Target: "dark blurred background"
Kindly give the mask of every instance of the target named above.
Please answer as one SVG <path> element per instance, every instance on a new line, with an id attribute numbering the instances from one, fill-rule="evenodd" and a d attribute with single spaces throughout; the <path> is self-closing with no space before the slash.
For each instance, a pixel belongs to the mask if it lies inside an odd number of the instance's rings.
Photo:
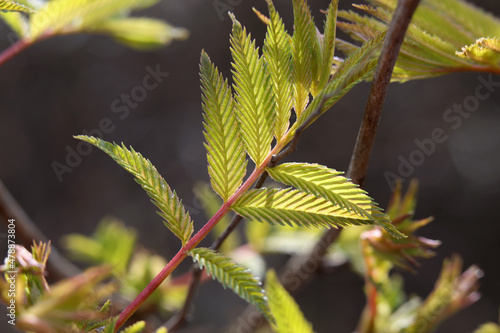
<path id="1" fill-rule="evenodd" d="M 140 52 L 131 50 L 106 37 L 83 35 L 53 38 L 30 47 L 0 68 L 0 178 L 29 215 L 59 249 L 61 236 L 71 233 L 91 234 L 101 218 L 107 215 L 115 216 L 139 231 L 139 241 L 169 259 L 180 245 L 162 224 L 147 196 L 128 174 L 103 153 L 95 149 L 59 181 L 52 167 L 54 160 L 64 165 L 68 147 L 76 149 L 77 142 L 71 136 L 98 128 L 102 119 L 109 118 L 115 129 L 103 137 L 107 140 L 127 143 L 150 159 L 187 206 L 194 207 L 193 185 L 200 180 L 207 181 L 206 154 L 203 146 L 202 117 L 198 70 L 200 52 L 204 48 L 226 76 L 230 75 L 229 35 L 231 27 L 230 19 L 216 10 L 213 1 L 190 0 L 164 1 L 143 13 L 189 29 L 191 38 L 156 51 Z M 438 332 L 471 332 L 484 321 L 497 321 L 500 304 L 500 218 L 497 210 L 500 198 L 500 92 L 495 91 L 455 130 L 443 121 L 443 114 L 455 104 L 462 104 L 467 96 L 474 95 L 480 74 L 460 73 L 433 79 L 391 85 L 389 91 L 365 186 L 367 190 L 384 208 L 392 191 L 384 176 L 387 171 L 397 173 L 401 155 L 406 160 L 417 147 L 414 141 L 430 138 L 434 128 L 443 128 L 448 138 L 406 179 L 404 186 L 413 176 L 421 182 L 416 217 L 435 216 L 435 221 L 420 234 L 427 237 L 444 241 L 435 258 L 423 261 L 418 275 L 405 274 L 407 292 L 425 296 L 430 292 L 439 273 L 443 259 L 456 252 L 463 256 L 465 265 L 477 264 L 486 272 L 481 284 L 482 300 L 445 322 Z M 303 136 L 293 160 L 320 163 L 339 170 L 347 169 L 370 85 L 365 83 L 356 87 Z M 336 274 L 315 277 L 296 296 L 302 308 L 318 332 L 352 332 L 364 303 L 361 279 L 353 273 L 343 271 Z M 212 282 L 202 286 L 197 298 L 193 326 L 203 328 L 195 332 L 220 332 L 246 305 L 235 296 Z M 112 110 L 111 103 L 142 83 L 148 66 L 170 74 L 122 119 Z M 254 7 L 266 13 L 264 0 L 240 1 L 219 1 L 227 4 L 261 45 L 266 29 L 250 9 Z M 292 28 L 291 0 L 276 0 L 275 3 L 290 32 Z M 324 20 L 319 10 L 328 7 L 329 0 L 309 1 L 318 24 Z M 500 16 L 500 6 L 497 0 L 474 0 L 473 2 Z M 9 47 L 8 29 L 0 25 L 0 50 Z M 200 210 L 191 212 L 198 230 L 207 218 Z M 341 8 L 349 8 L 351 1 L 340 1 Z M 1 319 L 0 328 L 7 333 L 6 320 Z M 2 222 L 0 232 L 7 230 Z"/>

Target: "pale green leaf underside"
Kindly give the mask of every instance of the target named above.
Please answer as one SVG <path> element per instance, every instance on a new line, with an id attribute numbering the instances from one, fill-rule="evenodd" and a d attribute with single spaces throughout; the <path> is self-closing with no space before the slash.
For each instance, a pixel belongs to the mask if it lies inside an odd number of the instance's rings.
<path id="1" fill-rule="evenodd" d="M 268 299 L 269 306 L 276 322 L 273 328 L 276 333 L 312 333 L 313 331 L 312 325 L 307 321 L 299 307 L 295 301 L 280 283 L 274 270 L 269 270 L 266 276 L 266 282 L 265 286 Z"/>
<path id="2" fill-rule="evenodd" d="M 234 86 L 236 94 L 237 113 L 240 125 L 243 140 L 248 154 L 257 165 L 261 164 L 269 153 L 271 144 L 273 137 L 276 118 L 275 107 L 275 102 L 270 77 L 265 65 L 263 58 L 259 57 L 258 48 L 255 47 L 255 41 L 251 41 L 251 36 L 246 33 L 246 29 L 231 15 L 233 22 L 233 28 L 231 38 L 231 51 L 233 59 L 233 72 Z"/>
<path id="3" fill-rule="evenodd" d="M 226 202 L 241 184 L 246 170 L 246 160 L 238 122 L 236 118 L 235 107 L 233 100 L 231 91 L 226 81 L 211 62 L 207 54 L 202 51 L 200 70 L 204 114 L 205 138 L 207 143 L 205 146 L 207 150 L 208 169 L 212 187 L 221 197 Z"/>
<path id="4" fill-rule="evenodd" d="M 226 288 L 230 288 L 239 296 L 255 306 L 269 321 L 273 322 L 274 320 L 270 312 L 264 290 L 262 289 L 260 281 L 249 272 L 249 270 L 240 265 L 233 262 L 228 258 L 208 248 L 195 248 L 188 253 L 201 268 L 205 268 L 208 274 L 219 282 Z"/>
<path id="5" fill-rule="evenodd" d="M 59 33 L 79 31 L 90 29 L 96 24 L 101 23 L 105 20 L 121 15 L 125 14 L 130 10 L 144 8 L 151 6 L 160 0 L 59 0 L 51 0 L 45 6 L 35 14 L 31 16 L 30 28 L 31 34 L 31 39 L 35 39 L 41 36 L 48 31 L 52 33 Z"/>
<path id="6" fill-rule="evenodd" d="M 376 205 L 370 197 L 358 186 L 354 184 L 348 179 L 342 176 L 343 173 L 317 164 L 299 163 L 285 163 L 275 167 L 266 169 L 273 179 L 280 182 L 294 187 L 304 192 L 312 194 L 323 198 L 349 212 L 353 212 L 361 218 L 372 219 L 371 213 L 372 205 Z"/>
<path id="7" fill-rule="evenodd" d="M 271 0 L 267 0 L 270 15 L 267 28 L 267 32 L 263 48 L 263 55 L 270 73 L 272 84 L 273 92 L 275 96 L 276 108 L 276 121 L 274 134 L 279 141 L 289 128 L 289 121 L 291 113 L 293 92 L 292 77 L 291 40 L 291 38 L 286 31 L 284 25 Z"/>
<path id="8" fill-rule="evenodd" d="M 318 70 L 316 58 L 320 52 L 316 39 L 316 29 L 308 6 L 305 0 L 293 0 L 294 20 L 294 30 L 292 47 L 293 69 L 294 105 L 295 111 L 298 117 L 306 107 L 309 101 L 309 94 L 313 85 L 313 81 L 317 78 Z"/>
<path id="9" fill-rule="evenodd" d="M 319 77 L 319 86 L 324 87 L 328 82 L 331 73 L 334 60 L 336 30 L 337 18 L 338 0 L 333 0 L 330 4 L 327 11 L 326 16 L 326 20 L 324 26 L 324 34 L 322 42 L 322 63 L 320 68 Z"/>
<path id="10" fill-rule="evenodd" d="M 9 12 L 20 12 L 27 13 L 32 14 L 30 13 L 35 13 L 35 10 L 28 6 L 12 1 L 0 1 L 0 11 Z"/>
<path id="11" fill-rule="evenodd" d="M 143 157 L 140 153 L 135 152 L 132 148 L 128 149 L 124 145 L 120 146 L 97 138 L 85 136 L 76 136 L 76 138 L 90 143 L 103 151 L 116 161 L 121 166 L 135 177 L 136 182 L 145 190 L 152 200 L 153 203 L 160 209 L 159 214 L 164 220 L 164 224 L 185 244 L 190 237 L 193 231 L 193 224 L 189 215 L 186 211 L 177 195 L 168 185 L 158 172 L 151 162 Z"/>

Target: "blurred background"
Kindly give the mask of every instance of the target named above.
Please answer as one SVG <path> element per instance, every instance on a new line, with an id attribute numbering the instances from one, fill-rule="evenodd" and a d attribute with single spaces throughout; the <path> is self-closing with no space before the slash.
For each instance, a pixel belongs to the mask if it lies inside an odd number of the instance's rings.
<path id="1" fill-rule="evenodd" d="M 139 241 L 166 258 L 173 256 L 180 244 L 163 225 L 148 197 L 129 175 L 107 156 L 96 149 L 59 178 L 53 168 L 54 162 L 64 163 L 69 149 L 75 150 L 78 142 L 71 136 L 98 129 L 103 119 L 110 119 L 113 129 L 103 136 L 106 140 L 126 143 L 151 160 L 169 184 L 190 208 L 198 230 L 207 219 L 194 200 L 193 187 L 198 181 L 208 181 L 202 130 L 202 115 L 198 69 L 200 52 L 204 48 L 226 77 L 230 76 L 229 34 L 231 29 L 230 19 L 215 6 L 215 1 L 190 0 L 164 1 L 141 14 L 165 19 L 173 25 L 184 27 L 190 31 L 189 39 L 155 51 L 139 52 L 127 48 L 106 37 L 81 35 L 53 38 L 30 47 L 0 68 L 0 178 L 28 214 L 60 250 L 62 235 L 76 232 L 90 235 L 103 217 L 110 215 L 139 230 Z M 421 183 L 416 218 L 435 216 L 435 222 L 423 229 L 422 236 L 443 241 L 435 258 L 422 261 L 418 274 L 404 273 L 407 293 L 426 296 L 432 289 L 444 259 L 454 253 L 462 254 L 466 267 L 476 263 L 486 272 L 481 284 L 482 300 L 445 322 L 438 332 L 470 332 L 485 321 L 497 321 L 500 304 L 500 219 L 497 207 L 500 197 L 500 92 L 495 91 L 455 129 L 442 119 L 446 111 L 475 93 L 481 75 L 473 73 L 458 73 L 434 79 L 391 85 L 389 91 L 365 186 L 366 190 L 385 208 L 392 189 L 386 180 L 387 171 L 397 174 L 402 159 L 407 159 L 418 147 L 414 141 L 430 138 L 433 129 L 442 128 L 447 137 L 406 179 L 404 186 L 414 177 Z M 297 151 L 291 158 L 295 161 L 316 162 L 340 170 L 347 169 L 370 85 L 365 83 L 356 87 L 303 135 Z M 297 300 L 317 332 L 353 332 L 364 303 L 361 278 L 346 269 L 335 274 L 316 276 L 297 294 Z M 202 286 L 196 299 L 192 325 L 181 332 L 221 332 L 245 307 L 244 302 L 214 282 Z M 266 29 L 252 11 L 253 6 L 266 14 L 265 0 L 222 0 L 261 45 Z M 130 113 L 116 112 L 113 103 L 142 83 L 148 67 L 170 73 L 158 86 L 129 108 Z M 275 4 L 290 32 L 293 18 L 290 0 L 274 0 Z M 324 20 L 319 10 L 327 8 L 329 0 L 310 0 L 310 5 L 318 24 Z M 473 0 L 476 4 L 500 16 L 500 3 L 496 0 Z M 0 28 L 0 51 L 9 47 L 8 29 L 2 24 Z M 12 330 L 2 318 L 0 325 L 1 332 Z M 352 2 L 340 0 L 340 7 L 347 10 Z M 7 228 L 1 223 L 0 232 L 5 233 Z M 491 80 L 500 82 L 500 77 L 494 75 Z M 179 272 L 187 270 L 187 264 Z"/>

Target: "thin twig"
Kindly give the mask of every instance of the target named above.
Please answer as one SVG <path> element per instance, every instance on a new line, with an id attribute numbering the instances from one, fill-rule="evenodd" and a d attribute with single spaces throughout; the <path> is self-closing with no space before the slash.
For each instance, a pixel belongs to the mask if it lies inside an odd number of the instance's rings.
<path id="1" fill-rule="evenodd" d="M 361 187 L 364 182 L 370 157 L 382 111 L 383 106 L 395 63 L 407 29 L 416 8 L 420 0 L 400 0 L 388 29 L 374 77 L 364 115 L 346 176 Z M 321 254 L 326 254 L 327 249 L 340 233 L 341 229 L 331 229 L 326 232 L 308 258 L 300 261 L 303 263 L 286 270 L 281 279 L 287 290 L 298 290 L 312 274 L 305 278 L 300 274 L 309 268 L 305 265 L 313 262 L 320 262 Z M 248 309 L 244 314 L 243 322 L 245 326 L 245 332 L 250 332 L 264 322 L 257 317 L 261 315 Z M 291 258 L 290 263 L 297 259 Z"/>
<path id="2" fill-rule="evenodd" d="M 29 248 L 33 243 L 33 241 L 47 243 L 48 239 L 40 230 L 16 201 L 2 182 L 0 180 L 0 216 L 5 223 L 8 223 L 8 219 L 15 219 L 16 240 L 20 240 L 23 245 Z M 81 271 L 78 268 L 66 259 L 53 247 L 47 262 L 47 270 L 50 277 L 57 280 L 76 275 Z"/>

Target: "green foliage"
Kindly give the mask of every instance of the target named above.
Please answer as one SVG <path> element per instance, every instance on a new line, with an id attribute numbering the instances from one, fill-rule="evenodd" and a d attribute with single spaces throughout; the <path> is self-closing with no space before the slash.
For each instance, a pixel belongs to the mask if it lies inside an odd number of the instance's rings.
<path id="1" fill-rule="evenodd" d="M 127 149 L 125 145 L 119 146 L 94 137 L 82 136 L 76 136 L 76 138 L 90 143 L 103 151 L 115 160 L 121 166 L 135 177 L 136 182 L 145 190 L 152 200 L 152 201 L 160 210 L 159 214 L 164 220 L 164 224 L 185 244 L 193 232 L 193 224 L 189 215 L 185 210 L 180 200 L 174 191 L 173 192 L 149 160 L 145 159 L 141 154 L 134 151 L 133 148 Z"/>
<path id="2" fill-rule="evenodd" d="M 275 101 L 269 74 L 266 69 L 264 59 L 265 58 L 259 57 L 259 51 L 251 37 L 236 19 L 231 15 L 233 22 L 233 28 L 231 38 L 231 51 L 233 59 L 233 72 L 234 86 L 236 94 L 236 108 L 241 130 L 242 137 L 248 154 L 257 166 L 261 165 L 265 158 L 269 154 L 276 120 L 275 105 Z"/>
<path id="3" fill-rule="evenodd" d="M 498 71 L 500 65 L 498 53 L 495 49 L 482 42 L 487 36 L 500 37 L 500 20 L 473 5 L 461 0 L 447 0 L 441 1 L 423 0 L 417 10 L 410 25 L 400 52 L 393 75 L 393 80 L 398 81 L 432 77 L 456 71 Z M 363 5 L 354 5 L 371 16 L 363 16 L 352 11 L 339 11 L 339 17 L 348 21 L 338 23 L 339 28 L 345 31 L 355 40 L 363 42 L 386 30 L 396 5 L 396 0 L 369 0 L 374 7 Z M 357 48 L 353 44 L 343 41 L 338 41 L 339 48 L 348 54 Z M 477 43 L 463 47 L 472 43 L 477 39 Z M 486 40 L 495 40 L 495 38 L 486 38 Z"/>
<path id="4" fill-rule="evenodd" d="M 65 246 L 70 252 L 74 258 L 88 263 L 100 265 L 106 264 L 112 267 L 115 274 L 120 275 L 124 274 L 127 268 L 134 250 L 137 235 L 135 231 L 126 227 L 119 221 L 107 218 L 100 223 L 92 237 L 88 237 L 78 234 L 71 234 L 64 237 L 64 242 Z"/>
<path id="5" fill-rule="evenodd" d="M 266 291 L 268 298 L 269 306 L 276 322 L 272 329 L 277 333 L 313 333 L 312 325 L 307 321 L 295 301 L 280 283 L 274 270 L 269 270 L 266 276 Z"/>
<path id="6" fill-rule="evenodd" d="M 233 262 L 228 258 L 208 248 L 195 248 L 188 253 L 201 268 L 205 268 L 208 274 L 218 281 L 226 288 L 230 288 L 239 296 L 254 305 L 269 321 L 274 322 L 268 306 L 264 290 L 261 287 L 260 281 L 249 272 L 249 270 Z"/>
<path id="7" fill-rule="evenodd" d="M 225 202 L 235 192 L 240 185 L 246 172 L 246 160 L 238 124 L 234 110 L 234 104 L 231 92 L 226 80 L 223 80 L 222 76 L 211 62 L 207 54 L 202 52 L 200 68 L 200 72 L 203 95 L 203 107 L 204 111 L 206 147 L 208 155 L 208 170 L 210 175 L 212 187 L 221 197 Z"/>
<path id="8" fill-rule="evenodd" d="M 184 29 L 174 27 L 163 21 L 149 18 L 128 18 L 129 11 L 146 8 L 156 4 L 159 0 L 105 0 L 101 1 L 93 0 L 52 0 L 47 2 L 42 6 L 38 6 L 37 11 L 31 8 L 31 2 L 16 3 L 12 1 L 0 1 L 0 16 L 27 44 L 32 42 L 55 35 L 83 32 L 102 33 L 107 34 L 126 45 L 140 49 L 148 49 L 163 46 L 175 39 L 185 39 L 188 32 Z M 18 13 L 19 12 L 31 14 L 28 19 Z M 6 11 L 16 11 L 6 13 Z"/>

